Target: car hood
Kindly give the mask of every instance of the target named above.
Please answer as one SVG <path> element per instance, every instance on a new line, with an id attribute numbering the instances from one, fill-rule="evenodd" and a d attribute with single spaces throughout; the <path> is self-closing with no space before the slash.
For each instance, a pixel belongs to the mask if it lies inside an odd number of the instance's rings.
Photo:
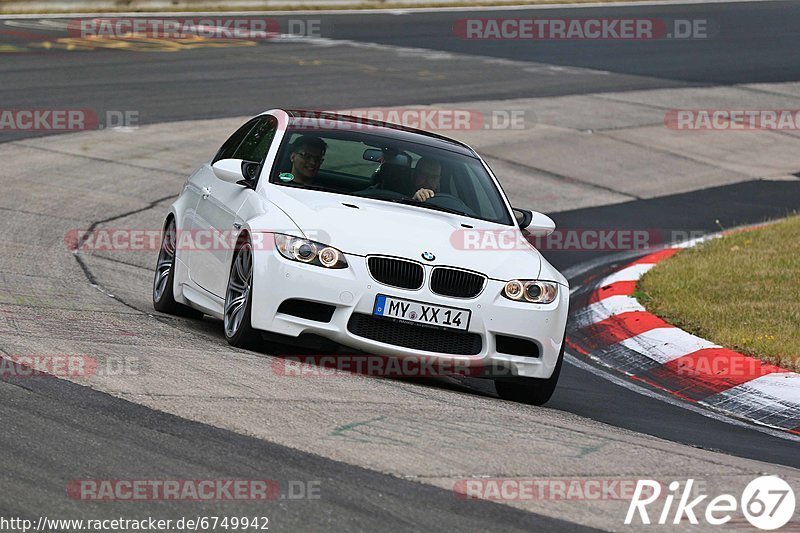
<path id="1" fill-rule="evenodd" d="M 269 199 L 289 216 L 307 238 L 334 246 L 347 254 L 362 255 L 386 255 L 406 258 L 433 265 L 448 265 L 481 272 L 495 279 L 505 280 L 517 278 L 528 279 L 538 278 L 542 265 L 542 255 L 522 238 L 517 228 L 429 209 L 358 197 L 290 187 L 275 186 L 269 189 Z M 431 252 L 436 258 L 432 261 L 425 261 L 422 257 L 423 252 Z"/>

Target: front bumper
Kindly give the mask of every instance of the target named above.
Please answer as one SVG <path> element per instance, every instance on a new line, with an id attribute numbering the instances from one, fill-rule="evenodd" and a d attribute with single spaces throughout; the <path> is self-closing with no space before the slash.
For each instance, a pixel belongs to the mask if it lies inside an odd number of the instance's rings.
<path id="1" fill-rule="evenodd" d="M 295 338 L 302 334 L 314 334 L 359 351 L 395 357 L 435 357 L 460 362 L 471 369 L 499 369 L 505 375 L 546 379 L 553 373 L 563 342 L 569 303 L 569 289 L 561 285 L 556 301 L 545 305 L 511 301 L 500 295 L 504 282 L 490 279 L 482 292 L 476 298 L 466 299 L 441 296 L 431 292 L 427 284 L 432 266 L 425 265 L 426 281 L 420 290 L 400 289 L 381 284 L 373 279 L 368 270 L 366 258 L 347 254 L 348 269 L 328 269 L 287 260 L 272 249 L 255 252 L 251 320 L 253 328 Z M 359 336 L 348 330 L 348 323 L 354 313 L 371 316 L 377 294 L 419 301 L 436 305 L 469 309 L 471 313 L 468 331 L 481 337 L 480 351 L 473 355 L 461 355 L 412 349 Z M 321 322 L 278 312 L 279 305 L 287 299 L 299 299 L 335 306 L 330 322 Z M 497 352 L 497 335 L 530 340 L 538 346 L 538 358 Z"/>

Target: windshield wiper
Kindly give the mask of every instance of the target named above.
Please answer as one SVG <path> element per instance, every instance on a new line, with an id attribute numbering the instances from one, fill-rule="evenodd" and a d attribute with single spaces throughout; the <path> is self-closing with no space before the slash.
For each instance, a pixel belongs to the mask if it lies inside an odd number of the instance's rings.
<path id="1" fill-rule="evenodd" d="M 455 209 L 441 206 L 422 201 L 419 201 L 407 198 L 400 199 L 396 199 L 388 200 L 394 203 L 400 203 L 406 205 L 411 205 L 454 214 L 470 217 L 474 216 L 462 211 Z"/>

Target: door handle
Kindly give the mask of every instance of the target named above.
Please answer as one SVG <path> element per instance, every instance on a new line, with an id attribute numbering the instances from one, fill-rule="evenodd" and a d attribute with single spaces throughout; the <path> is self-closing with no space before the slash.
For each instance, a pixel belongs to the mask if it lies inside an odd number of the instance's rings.
<path id="1" fill-rule="evenodd" d="M 202 197 L 204 200 L 208 198 L 211 194 L 211 188 L 209 187 L 202 187 L 201 191 L 202 193 Z"/>

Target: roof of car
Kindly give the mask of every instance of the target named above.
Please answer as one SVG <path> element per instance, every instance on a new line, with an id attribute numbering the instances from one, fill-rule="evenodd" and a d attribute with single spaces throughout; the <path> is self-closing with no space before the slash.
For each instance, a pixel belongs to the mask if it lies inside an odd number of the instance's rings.
<path id="1" fill-rule="evenodd" d="M 400 141 L 419 143 L 441 148 L 471 156 L 475 156 L 474 151 L 465 144 L 453 139 L 426 131 L 386 122 L 374 120 L 363 117 L 321 111 L 292 109 L 284 111 L 290 116 L 290 126 L 301 126 L 308 127 L 310 121 L 319 121 L 318 130 L 331 130 L 337 127 L 325 124 L 329 122 L 338 122 L 367 127 L 369 131 L 381 136 Z M 356 129 L 349 126 L 343 129 Z"/>

